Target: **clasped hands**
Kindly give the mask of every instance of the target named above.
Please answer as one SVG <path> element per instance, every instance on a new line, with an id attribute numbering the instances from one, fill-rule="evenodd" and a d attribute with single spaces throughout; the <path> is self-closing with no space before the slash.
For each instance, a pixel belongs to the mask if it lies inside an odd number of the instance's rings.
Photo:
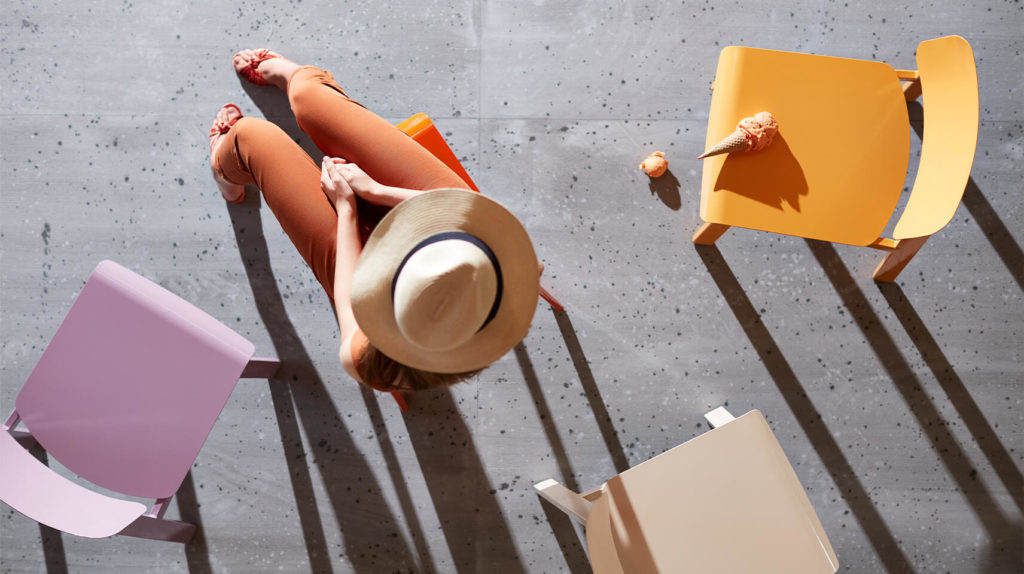
<path id="1" fill-rule="evenodd" d="M 350 163 L 341 158 L 324 156 L 322 161 L 321 186 L 325 194 L 337 205 L 340 200 L 346 200 L 354 209 L 356 195 L 371 203 L 393 207 L 403 200 L 423 192 L 422 191 L 384 186 L 373 179 L 354 163 Z M 538 261 L 538 275 L 543 273 L 545 266 L 542 262 Z"/>
<path id="2" fill-rule="evenodd" d="M 349 201 L 354 205 L 356 195 L 372 203 L 378 203 L 374 200 L 380 193 L 383 186 L 373 179 L 354 163 L 349 163 L 344 159 L 324 156 L 321 168 L 321 187 L 325 194 L 336 204 L 341 200 Z"/>

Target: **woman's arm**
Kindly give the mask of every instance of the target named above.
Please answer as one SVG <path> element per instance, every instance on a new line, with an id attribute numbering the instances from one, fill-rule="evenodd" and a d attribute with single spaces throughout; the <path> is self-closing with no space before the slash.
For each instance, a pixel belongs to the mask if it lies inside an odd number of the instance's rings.
<path id="1" fill-rule="evenodd" d="M 354 193 L 363 199 L 371 203 L 387 207 L 393 207 L 408 198 L 424 193 L 426 191 L 386 186 L 373 179 L 355 164 L 347 162 L 340 158 L 333 158 L 334 165 Z"/>
<path id="2" fill-rule="evenodd" d="M 339 358 L 346 371 L 357 380 L 361 381 L 350 349 L 352 338 L 358 328 L 351 306 L 351 282 L 361 251 L 361 245 L 358 232 L 356 202 L 354 192 L 338 169 L 339 165 L 329 158 L 325 157 L 322 164 L 321 183 L 324 192 L 334 200 L 338 216 L 335 275 L 334 282 L 334 303 L 341 334 L 341 344 L 339 350 Z"/>
<path id="3" fill-rule="evenodd" d="M 376 189 L 370 194 L 360 196 L 374 204 L 389 207 L 394 207 L 406 199 L 427 192 L 423 190 L 416 190 L 382 185 L 378 183 Z"/>

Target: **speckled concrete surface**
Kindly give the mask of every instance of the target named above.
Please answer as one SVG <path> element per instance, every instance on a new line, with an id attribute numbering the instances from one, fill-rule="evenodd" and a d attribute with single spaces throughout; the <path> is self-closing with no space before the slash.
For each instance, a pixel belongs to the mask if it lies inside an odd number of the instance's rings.
<path id="1" fill-rule="evenodd" d="M 1024 367 L 1024 204 L 1021 189 L 1024 153 L 1024 6 L 1019 2 L 677 2 L 346 2 L 300 1 L 286 3 L 124 2 L 90 3 L 8 2 L 0 21 L 0 48 L 7 79 L 0 91 L 0 328 L 0 401 L 5 412 L 93 266 L 113 258 L 191 301 L 287 363 L 277 380 L 240 382 L 169 515 L 201 523 L 200 535 L 187 546 L 128 539 L 93 541 L 57 535 L 5 507 L 0 515 L 0 569 L 4 572 L 587 572 L 582 545 L 568 520 L 539 502 L 530 485 L 550 476 L 582 490 L 703 432 L 702 413 L 724 402 L 736 413 L 762 409 L 797 471 L 847 572 L 1008 572 L 1021 570 Z M 282 94 L 246 85 L 231 71 L 230 56 L 237 48 L 262 46 L 332 70 L 352 95 L 392 121 L 422 110 L 433 116 L 482 189 L 521 215 L 548 267 L 546 283 L 568 306 L 564 316 L 540 307 L 526 341 L 470 384 L 416 397 L 404 418 L 389 398 L 364 391 L 345 376 L 336 359 L 338 335 L 326 297 L 256 194 L 241 206 L 225 207 L 208 175 L 206 130 L 218 106 L 234 100 L 246 114 L 267 116 L 300 137 Z M 688 239 L 698 224 L 699 161 L 718 51 L 730 43 L 877 60 L 912 69 L 918 41 L 953 33 L 966 37 L 975 49 L 981 90 L 981 128 L 973 177 L 954 220 L 928 243 L 895 285 L 878 286 L 870 278 L 878 252 L 740 230 L 727 233 L 715 248 L 696 250 Z M 671 173 L 652 186 L 636 165 L 655 148 L 668 152 Z M 919 151 L 919 136 L 912 134 L 912 166 Z"/>

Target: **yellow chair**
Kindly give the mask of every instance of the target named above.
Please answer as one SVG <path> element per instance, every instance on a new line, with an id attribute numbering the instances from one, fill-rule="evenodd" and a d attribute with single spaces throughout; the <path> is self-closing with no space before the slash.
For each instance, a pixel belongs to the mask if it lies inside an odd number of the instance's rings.
<path id="1" fill-rule="evenodd" d="M 587 547 L 595 574 L 748 572 L 790 574 L 833 574 L 838 568 L 838 559 L 796 475 L 761 413 L 753 410 L 735 419 L 721 406 L 704 416 L 716 428 L 610 479 L 598 489 L 579 495 L 551 479 L 534 484 L 538 494 L 585 526 Z"/>
<path id="2" fill-rule="evenodd" d="M 771 111 L 781 126 L 772 146 L 759 152 L 713 156 L 704 161 L 700 214 L 705 222 L 693 237 L 693 243 L 711 245 L 731 226 L 735 226 L 878 249 L 890 252 L 873 273 L 877 281 L 893 281 L 928 238 L 952 220 L 969 178 L 976 146 L 979 115 L 977 77 L 972 48 L 958 35 L 921 42 L 917 52 L 918 71 L 895 70 L 885 63 L 727 46 L 720 56 L 709 117 L 707 140 L 708 147 L 732 132 L 738 120 L 761 111 Z M 895 209 L 906 176 L 909 152 L 909 129 L 905 102 L 914 100 L 923 94 L 926 128 L 915 185 L 891 239 L 880 236 Z"/>

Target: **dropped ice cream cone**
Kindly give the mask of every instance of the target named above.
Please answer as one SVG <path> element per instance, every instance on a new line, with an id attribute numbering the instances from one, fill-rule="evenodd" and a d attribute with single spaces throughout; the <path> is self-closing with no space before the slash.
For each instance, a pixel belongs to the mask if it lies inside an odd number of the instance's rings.
<path id="1" fill-rule="evenodd" d="M 760 112 L 751 117 L 740 120 L 735 131 L 700 155 L 697 159 L 702 159 L 707 157 L 739 151 L 756 151 L 761 150 L 769 146 L 778 130 L 778 124 L 770 112 Z"/>
<path id="2" fill-rule="evenodd" d="M 665 158 L 664 153 L 660 151 L 656 151 L 643 161 L 639 167 L 645 171 L 650 178 L 657 178 L 664 174 L 668 167 L 668 162 Z"/>
<path id="3" fill-rule="evenodd" d="M 704 152 L 698 159 L 703 159 L 711 156 L 730 153 L 736 151 L 746 151 L 748 147 L 746 133 L 739 129 L 737 130 Z"/>

